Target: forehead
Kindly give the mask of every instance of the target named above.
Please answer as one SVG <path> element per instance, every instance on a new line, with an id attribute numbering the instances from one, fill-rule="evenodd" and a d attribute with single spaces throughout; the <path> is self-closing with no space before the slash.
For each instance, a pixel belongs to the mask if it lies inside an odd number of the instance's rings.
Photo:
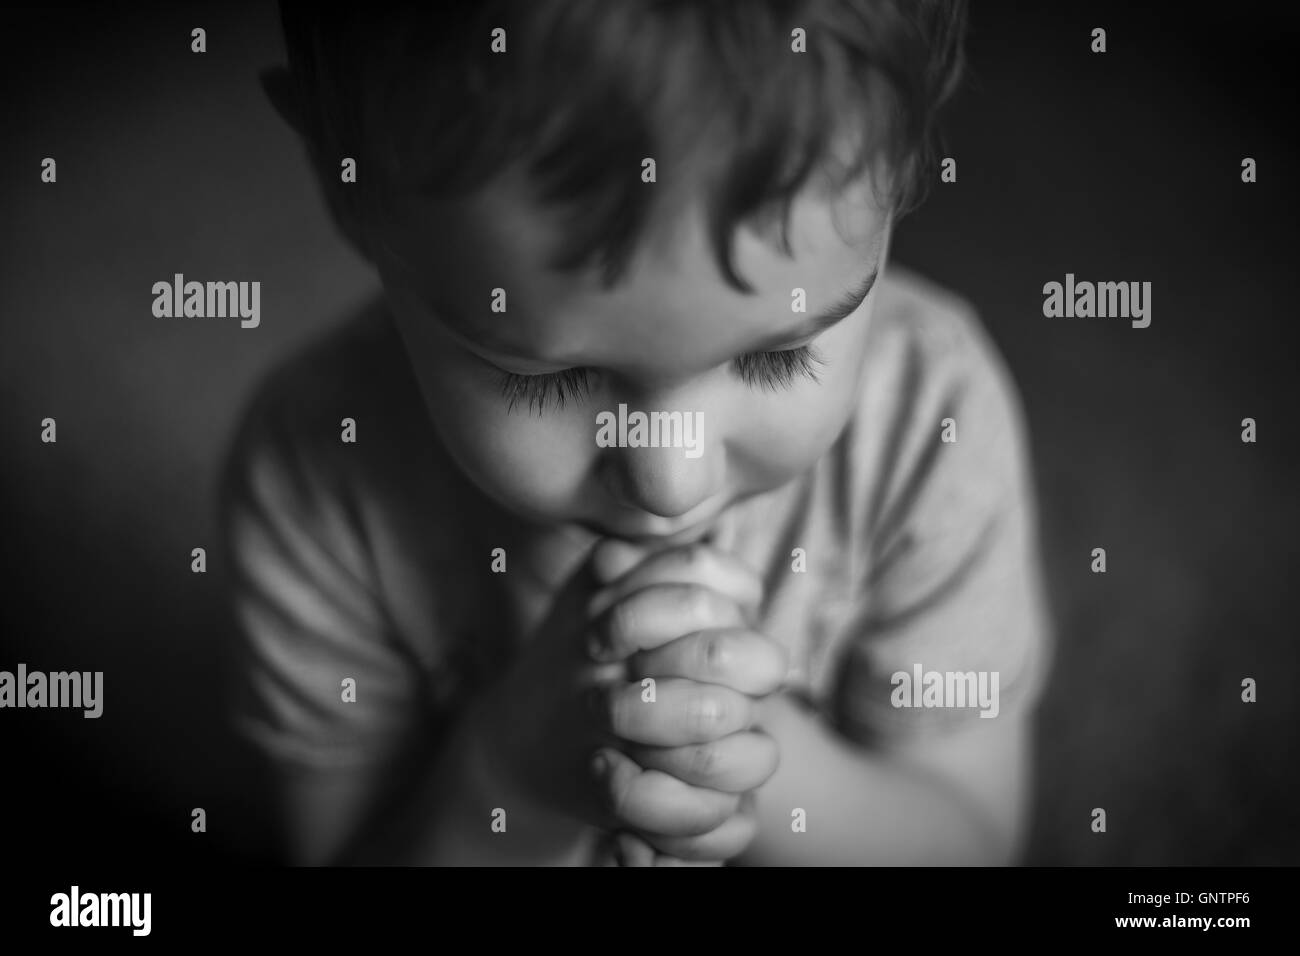
<path id="1" fill-rule="evenodd" d="M 879 262 L 889 223 L 869 174 L 833 193 L 813 182 L 791 204 L 788 257 L 776 243 L 780 225 L 769 216 L 762 225 L 740 225 L 733 238 L 733 264 L 754 291 L 746 294 L 726 282 L 709 241 L 704 203 L 678 194 L 659 202 L 626 272 L 614 288 L 603 288 L 596 270 L 562 272 L 549 266 L 562 226 L 559 217 L 532 202 L 523 176 L 511 171 L 471 198 L 444 201 L 409 195 L 389 204 L 378 219 L 380 264 L 386 282 L 397 280 L 455 332 L 490 349 L 563 364 L 681 368 L 692 362 L 715 362 L 751 349 L 754 342 L 793 327 L 802 316 L 791 311 L 792 289 L 804 289 L 808 316 L 839 302 Z M 493 289 L 506 290 L 506 312 L 492 311 Z"/>

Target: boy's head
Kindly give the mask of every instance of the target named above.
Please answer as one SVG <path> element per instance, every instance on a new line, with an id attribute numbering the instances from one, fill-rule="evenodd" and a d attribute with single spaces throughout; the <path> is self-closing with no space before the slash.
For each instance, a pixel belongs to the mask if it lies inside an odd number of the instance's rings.
<path id="1" fill-rule="evenodd" d="M 581 523 L 605 534 L 670 539 L 696 537 L 727 504 L 782 484 L 814 463 L 834 442 L 853 410 L 872 304 L 871 282 L 885 263 L 892 221 L 914 205 L 932 173 L 934 118 L 959 75 L 966 0 L 736 0 L 538 0 L 412 5 L 379 2 L 324 11 L 286 0 L 281 4 L 291 71 L 267 75 L 267 89 L 308 145 L 336 220 L 378 270 L 431 415 L 449 450 L 476 483 L 510 510 L 543 522 Z M 677 447 L 601 447 L 596 417 L 622 405 L 630 412 L 676 412 L 702 426 L 698 458 Z M 356 183 L 339 181 L 344 157 L 357 160 Z"/>

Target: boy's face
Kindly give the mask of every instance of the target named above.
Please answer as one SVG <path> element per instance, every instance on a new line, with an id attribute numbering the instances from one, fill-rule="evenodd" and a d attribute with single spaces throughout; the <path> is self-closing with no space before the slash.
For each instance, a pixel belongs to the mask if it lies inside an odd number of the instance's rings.
<path id="1" fill-rule="evenodd" d="M 652 227 L 623 279 L 612 291 L 601 288 L 594 273 L 561 273 L 546 266 L 558 225 L 553 217 L 526 201 L 520 180 L 507 176 L 471 199 L 444 202 L 409 195 L 392 199 L 367 222 L 370 247 L 433 422 L 451 454 L 473 482 L 510 511 L 542 523 L 579 524 L 598 534 L 673 544 L 700 538 L 727 505 L 781 485 L 812 466 L 833 444 L 854 408 L 875 292 L 851 305 L 884 264 L 890 236 L 890 217 L 877 203 L 869 175 L 835 198 L 808 187 L 791 208 L 791 257 L 746 227 L 736 233 L 734 265 L 756 291 L 746 295 L 727 283 L 716 264 L 698 204 L 676 204 Z M 697 458 L 679 447 L 600 447 L 598 413 L 618 413 L 620 403 L 632 412 L 679 412 L 702 424 Z M 797 349 L 810 345 L 817 356 L 789 361 L 796 353 L 738 360 L 741 356 Z M 561 376 L 567 381 L 563 406 L 556 402 L 557 379 L 521 380 L 518 376 Z M 492 311 L 494 289 L 504 289 L 506 311 Z M 508 372 L 517 397 L 513 407 L 501 384 Z M 806 294 L 806 311 L 793 311 L 796 288 Z"/>

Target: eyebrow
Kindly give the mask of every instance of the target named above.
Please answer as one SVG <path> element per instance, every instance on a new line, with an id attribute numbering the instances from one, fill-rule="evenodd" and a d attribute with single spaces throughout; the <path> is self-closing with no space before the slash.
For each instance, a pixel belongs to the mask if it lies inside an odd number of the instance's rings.
<path id="1" fill-rule="evenodd" d="M 752 353 L 770 350 L 774 347 L 823 331 L 841 321 L 858 310 L 866 299 L 879 277 L 880 267 L 877 263 L 864 278 L 827 308 L 805 320 L 799 328 L 787 330 L 766 336 L 747 351 Z M 525 362 L 547 364 L 542 360 L 516 351 L 512 348 L 488 338 L 472 337 L 452 325 L 449 330 L 454 338 L 504 358 Z"/>
<path id="2" fill-rule="evenodd" d="M 765 337 L 751 351 L 762 351 L 778 345 L 822 331 L 836 324 L 858 310 L 866 299 L 878 279 L 880 267 L 877 263 L 865 278 L 844 294 L 831 305 L 819 313 L 807 319 L 800 328 Z"/>

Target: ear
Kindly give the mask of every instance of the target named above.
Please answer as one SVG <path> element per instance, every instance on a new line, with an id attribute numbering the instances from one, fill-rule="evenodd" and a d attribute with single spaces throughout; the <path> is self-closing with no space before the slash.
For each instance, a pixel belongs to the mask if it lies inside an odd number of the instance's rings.
<path id="1" fill-rule="evenodd" d="M 301 136 L 304 136 L 305 124 L 303 118 L 303 110 L 289 71 L 283 67 L 273 67 L 262 71 L 259 75 L 261 86 L 276 111 L 285 122 Z"/>

